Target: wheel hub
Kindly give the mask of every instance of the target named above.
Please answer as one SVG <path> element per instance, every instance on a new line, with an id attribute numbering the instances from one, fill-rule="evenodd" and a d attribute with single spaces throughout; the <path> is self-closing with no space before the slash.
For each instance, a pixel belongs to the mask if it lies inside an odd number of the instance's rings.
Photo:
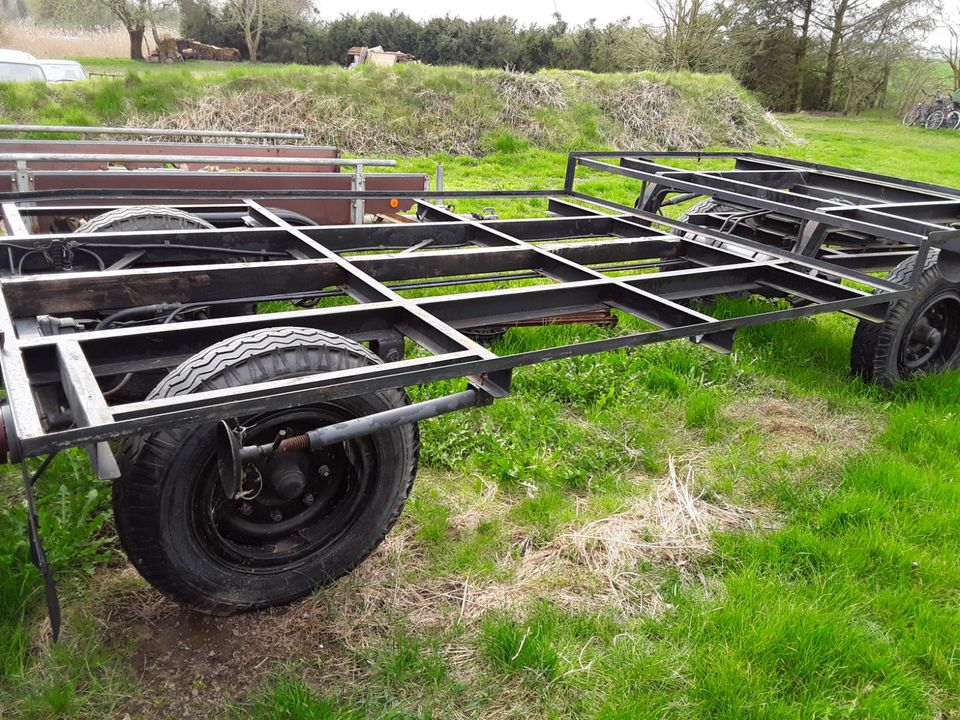
<path id="1" fill-rule="evenodd" d="M 216 555 L 229 562 L 250 568 L 275 566 L 309 554 L 311 549 L 341 531 L 352 519 L 365 491 L 364 482 L 357 480 L 363 473 L 357 464 L 359 455 L 349 442 L 312 451 L 294 451 L 273 454 L 243 467 L 243 486 L 235 498 L 225 496 L 216 462 L 211 462 L 202 482 L 202 506 L 207 508 L 198 519 L 202 527 L 201 538 Z M 302 408 L 265 417 L 243 420 L 244 442 L 271 443 L 279 436 L 294 436 L 316 427 L 347 419 L 338 414 L 311 408 Z"/>
<path id="2" fill-rule="evenodd" d="M 960 295 L 954 292 L 947 292 L 931 298 L 914 316 L 913 325 L 905 335 L 901 351 L 901 366 L 910 374 L 924 371 L 942 366 L 952 361 L 960 348 Z"/>
<path id="3" fill-rule="evenodd" d="M 267 469 L 266 478 L 274 493 L 280 498 L 286 501 L 294 499 L 303 493 L 307 484 L 307 475 L 303 466 L 309 462 L 303 453 L 283 453 L 272 456 L 267 463 Z"/>

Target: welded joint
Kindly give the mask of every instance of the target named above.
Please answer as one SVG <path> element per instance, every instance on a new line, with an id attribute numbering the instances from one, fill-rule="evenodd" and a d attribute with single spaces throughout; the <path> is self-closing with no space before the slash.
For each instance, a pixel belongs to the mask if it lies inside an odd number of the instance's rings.
<path id="1" fill-rule="evenodd" d="M 925 245 L 936 244 L 939 248 L 937 264 L 941 273 L 948 281 L 960 283 L 960 239 L 956 230 L 936 231 L 930 233 L 921 245 L 921 251 Z M 918 282 L 924 262 L 920 260 L 918 252 L 918 258 L 915 269 L 915 277 L 911 277 L 911 282 L 915 287 Z"/>

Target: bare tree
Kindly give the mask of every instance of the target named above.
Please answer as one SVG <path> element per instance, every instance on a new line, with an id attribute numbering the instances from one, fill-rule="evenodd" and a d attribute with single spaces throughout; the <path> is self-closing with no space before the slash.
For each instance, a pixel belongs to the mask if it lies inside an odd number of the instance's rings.
<path id="1" fill-rule="evenodd" d="M 147 25 L 151 21 L 158 9 L 158 5 L 151 0 L 95 0 L 95 2 L 112 12 L 125 27 L 130 37 L 130 59 L 144 60 L 143 49 L 144 37 Z"/>
<path id="2" fill-rule="evenodd" d="M 829 39 L 824 72 L 824 78 L 821 91 L 820 104 L 823 109 L 828 110 L 832 106 L 835 77 L 839 67 L 848 12 L 858 9 L 863 0 L 834 0 L 830 11 L 825 18 L 823 23 L 829 34 Z"/>
<path id="3" fill-rule="evenodd" d="M 724 27 L 731 17 L 733 4 L 729 8 L 709 0 L 653 0 L 664 30 L 658 40 L 664 54 L 667 67 L 672 70 L 695 70 L 721 63 L 721 52 Z"/>
<path id="4" fill-rule="evenodd" d="M 856 56 L 856 62 L 862 63 L 867 58 L 868 64 L 883 71 L 880 90 L 884 93 L 894 61 L 909 54 L 914 48 L 915 39 L 921 34 L 931 29 L 932 10 L 936 5 L 936 0 L 883 0 L 879 2 L 868 0 L 833 0 L 826 14 L 818 19 L 818 23 L 828 34 L 828 45 L 820 103 L 821 108 L 829 110 L 836 104 L 834 95 L 839 74 L 848 56 Z"/>
<path id="5" fill-rule="evenodd" d="M 251 63 L 257 62 L 257 55 L 263 31 L 264 22 L 271 5 L 276 4 L 276 0 L 229 0 L 226 7 L 226 18 L 232 22 L 240 26 L 243 32 L 249 59 Z"/>
<path id="6" fill-rule="evenodd" d="M 284 18 L 297 18 L 313 6 L 310 0 L 226 0 L 224 18 L 229 22 L 239 26 L 243 33 L 250 62 L 257 62 L 261 38 L 265 27 L 271 21 Z"/>
<path id="7" fill-rule="evenodd" d="M 946 42 L 940 44 L 937 48 L 938 53 L 948 65 L 952 74 L 953 91 L 960 90 L 960 32 L 958 32 L 959 21 L 946 24 L 942 27 L 949 36 Z"/>
<path id="8" fill-rule="evenodd" d="M 27 17 L 29 13 L 27 5 L 25 0 L 0 0 L 0 14 L 6 17 L 11 17 L 21 19 Z"/>

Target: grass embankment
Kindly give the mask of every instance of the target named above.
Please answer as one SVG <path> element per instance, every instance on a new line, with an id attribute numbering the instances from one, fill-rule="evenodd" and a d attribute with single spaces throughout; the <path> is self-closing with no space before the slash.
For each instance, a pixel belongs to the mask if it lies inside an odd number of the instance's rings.
<path id="1" fill-rule="evenodd" d="M 745 146 L 778 138 L 757 103 L 728 77 L 685 74 L 594 74 L 582 72 L 543 72 L 531 75 L 458 67 L 400 66 L 393 68 L 365 67 L 356 72 L 333 67 L 243 66 L 208 63 L 185 66 L 146 66 L 132 63 L 108 64 L 84 60 L 90 68 L 128 71 L 125 77 L 57 87 L 38 84 L 0 87 L 0 120 L 64 124 L 162 124 L 168 127 L 302 131 L 311 143 L 332 144 L 360 153 L 417 155 L 441 152 L 464 155 L 535 148 L 558 151 L 600 147 L 694 148 L 718 144 Z"/>
<path id="2" fill-rule="evenodd" d="M 853 320 L 831 316 L 739 332 L 735 354 L 724 357 L 682 342 L 531 367 L 518 371 L 513 396 L 490 407 L 423 423 L 423 467 L 407 511 L 383 548 L 352 576 L 289 609 L 225 620 L 198 619 L 159 599 L 118 557 L 105 517 L 109 491 L 92 480 L 80 455 L 68 454 L 40 487 L 44 531 L 63 582 L 67 627 L 63 646 L 46 647 L 36 573 L 21 570 L 26 559 L 16 473 L 5 475 L 2 532 L 2 664 L 6 673 L 0 703 L 15 717 L 216 716 L 255 718 L 465 717 L 718 718 L 945 718 L 960 712 L 957 656 L 960 651 L 960 373 L 924 379 L 888 391 L 851 380 L 847 367 Z M 960 136 L 900 128 L 891 123 L 798 117 L 787 120 L 809 143 L 775 149 L 782 154 L 960 186 L 960 169 L 944 160 L 960 149 Z M 555 152 L 500 152 L 483 159 L 438 157 L 400 161 L 408 169 L 426 170 L 443 159 L 450 189 L 559 185 L 564 158 Z M 495 350 L 513 353 L 559 340 L 601 338 L 617 329 L 559 327 L 510 332 Z M 627 199 L 636 189 L 617 179 L 603 189 Z M 744 300 L 725 303 L 711 312 L 735 313 Z"/>

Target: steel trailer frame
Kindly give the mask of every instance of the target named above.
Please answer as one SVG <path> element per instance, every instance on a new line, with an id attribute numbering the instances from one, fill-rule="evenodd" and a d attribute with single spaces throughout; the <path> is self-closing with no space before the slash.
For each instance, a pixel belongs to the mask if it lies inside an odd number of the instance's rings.
<path id="1" fill-rule="evenodd" d="M 0 193 L 0 210 L 10 235 L 0 238 L 0 312 L 0 363 L 7 400 L 0 408 L 0 454 L 22 465 L 32 555 L 44 576 L 54 636 L 60 631 L 54 578 L 42 551 L 32 486 L 61 448 L 85 447 L 98 478 L 111 480 L 120 474 L 109 440 L 221 420 L 224 451 L 217 450 L 220 481 L 228 499 L 242 498 L 241 464 L 278 451 L 314 449 L 502 398 L 510 392 L 513 369 L 542 362 L 684 338 L 727 353 L 739 328 L 840 311 L 874 323 L 884 322 L 890 305 L 916 295 L 931 251 L 945 279 L 960 284 L 960 190 L 750 153 L 604 153 L 571 153 L 563 187 L 557 190 L 468 192 L 340 191 L 164 191 L 187 211 L 224 220 L 213 229 L 30 235 L 30 219 L 46 212 L 90 214 L 154 198 L 143 188 Z M 216 343 L 249 331 L 291 326 L 324 330 L 370 346 L 382 363 L 174 396 L 114 400 L 104 386 L 135 373 L 166 371 Z M 239 417 L 462 377 L 466 390 L 309 430 L 300 436 L 248 447 L 230 425 Z M 463 333 L 478 326 L 526 324 L 600 309 L 636 316 L 644 330 L 501 356 Z M 371 201 L 392 199 L 416 202 L 418 223 L 298 227 L 265 205 L 282 200 Z M 547 216 L 514 220 L 457 215 L 445 200 L 535 198 L 547 202 Z M 793 304 L 720 319 L 684 304 L 688 299 L 744 292 L 791 299 Z M 582 170 L 615 174 L 639 182 L 639 196 L 634 206 L 578 190 Z M 273 300 L 309 301 L 340 295 L 353 304 L 249 314 L 249 303 Z M 719 204 L 677 220 L 662 216 L 663 207 L 702 196 Z M 476 285 L 497 281 L 518 286 L 414 297 L 406 291 Z M 867 274 L 891 269 L 906 258 L 917 259 L 906 283 Z M 733 169 L 701 170 L 670 166 L 699 159 L 733 162 Z M 109 326 L 120 317 L 142 317 L 152 324 Z M 175 322 L 199 307 L 225 311 Z M 44 455 L 39 468 L 29 473 L 25 459 Z M 403 357 L 409 340 L 421 349 L 412 357 Z"/>
<path id="2" fill-rule="evenodd" d="M 960 231 L 925 219 L 932 211 L 960 207 L 960 192 L 937 189 L 942 199 L 917 203 L 842 205 L 725 176 L 653 167 L 644 153 L 575 153 L 570 156 L 565 188 L 552 191 L 443 192 L 443 197 L 548 197 L 551 217 L 517 220 L 466 220 L 437 203 L 439 193 L 414 193 L 424 222 L 398 225 L 295 227 L 262 205 L 271 193 L 208 209 L 246 213 L 259 227 L 93 235 L 98 246 L 222 248 L 257 261 L 7 277 L 0 281 L 0 358 L 9 404 L 4 420 L 12 460 L 75 446 L 87 446 L 100 477 L 118 475 L 107 441 L 149 431 L 458 377 L 477 390 L 474 405 L 507 395 L 513 368 L 557 359 L 684 338 L 722 352 L 731 350 L 736 329 L 839 310 L 879 323 L 890 303 L 910 295 L 912 288 L 866 274 L 861 261 L 847 262 L 847 254 L 829 251 L 820 257 L 764 244 L 577 191 L 577 169 L 599 170 L 669 187 L 672 193 L 710 194 L 749 207 L 783 213 L 819 227 L 866 233 L 890 243 L 897 256 L 939 249 L 943 266 L 954 269 L 960 248 Z M 284 325 L 318 328 L 394 352 L 385 363 L 376 366 L 177 397 L 110 404 L 97 379 L 122 373 L 172 367 L 210 344 L 250 330 Z M 333 289 L 351 298 L 353 305 L 48 335 L 41 332 L 37 316 L 77 317 L 159 303 L 181 306 L 309 296 Z M 651 324 L 644 332 L 502 356 L 464 336 L 464 328 L 589 310 L 607 306 Z M 686 299 L 739 291 L 798 298 L 805 304 L 720 320 L 680 303 Z M 453 279 L 480 282 L 499 273 L 522 273 L 550 284 L 420 298 L 406 297 L 391 284 Z M 801 172 L 888 188 L 892 179 L 749 154 L 670 154 L 656 156 L 729 158 L 770 169 L 778 176 Z M 14 257 L 70 236 L 15 236 L 2 239 L 0 250 Z M 606 269 L 649 260 L 662 271 L 623 275 Z M 431 354 L 406 360 L 396 357 L 407 338 Z M 137 196 L 135 191 L 87 193 L 99 199 Z M 898 193 L 928 192 L 928 186 L 904 182 Z M 334 192 L 309 196 L 348 198 L 357 193 Z M 17 201 L 34 200 L 39 193 L 20 193 Z"/>

